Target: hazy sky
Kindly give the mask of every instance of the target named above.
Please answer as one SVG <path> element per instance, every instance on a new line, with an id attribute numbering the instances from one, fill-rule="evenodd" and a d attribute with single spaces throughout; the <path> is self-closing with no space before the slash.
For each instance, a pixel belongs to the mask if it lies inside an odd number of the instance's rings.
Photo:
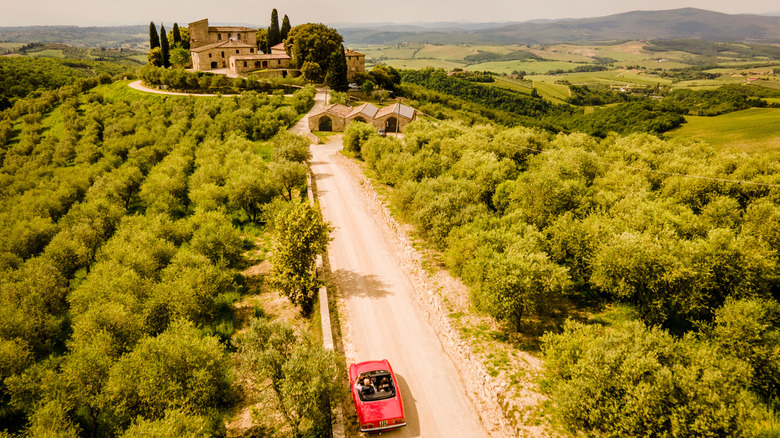
<path id="1" fill-rule="evenodd" d="M 447 21 L 496 22 L 567 18 L 595 17 L 636 10 L 656 10 L 692 7 L 728 13 L 780 13 L 780 6 L 776 0 L 735 1 L 731 0 L 590 0 L 549 0 L 545 1 L 499 0 L 405 0 L 383 1 L 333 0 L 287 0 L 272 2 L 257 0 L 137 0 L 131 1 L 101 0 L 0 0 L 0 26 L 53 25 L 103 26 L 137 24 L 145 24 L 152 20 L 170 25 L 175 21 L 181 24 L 208 17 L 212 24 L 249 24 L 267 26 L 272 8 L 277 7 L 281 19 L 287 13 L 293 25 L 308 22 L 336 23 L 355 22 L 392 22 L 401 23 Z M 223 10 L 222 5 L 230 5 Z"/>

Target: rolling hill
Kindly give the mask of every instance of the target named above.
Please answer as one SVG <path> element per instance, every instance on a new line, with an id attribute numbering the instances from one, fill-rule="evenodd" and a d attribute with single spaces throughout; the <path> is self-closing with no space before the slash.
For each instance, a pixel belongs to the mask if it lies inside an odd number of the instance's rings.
<path id="1" fill-rule="evenodd" d="M 339 29 L 348 44 L 384 44 L 405 42 L 454 43 L 515 43 L 538 44 L 566 42 L 667 39 L 695 38 L 716 41 L 751 41 L 769 43 L 780 43 L 780 16 L 747 15 L 733 15 L 692 8 L 684 8 L 664 11 L 636 11 L 602 17 L 582 19 L 572 19 L 544 22 L 527 22 L 498 25 L 490 28 L 470 29 L 456 23 L 446 26 L 441 25 L 426 27 L 420 25 L 415 27 L 383 25 L 375 28 L 344 25 Z"/>

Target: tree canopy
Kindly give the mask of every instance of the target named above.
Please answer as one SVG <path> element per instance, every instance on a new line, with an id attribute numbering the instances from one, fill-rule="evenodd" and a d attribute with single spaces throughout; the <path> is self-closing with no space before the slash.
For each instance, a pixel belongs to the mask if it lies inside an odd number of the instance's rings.
<path id="1" fill-rule="evenodd" d="M 298 68 L 302 68 L 306 62 L 315 63 L 319 65 L 321 71 L 327 72 L 330 67 L 330 62 L 333 54 L 341 49 L 343 38 L 336 29 L 320 24 L 308 23 L 296 26 L 291 29 L 287 41 L 292 46 L 293 64 Z"/>

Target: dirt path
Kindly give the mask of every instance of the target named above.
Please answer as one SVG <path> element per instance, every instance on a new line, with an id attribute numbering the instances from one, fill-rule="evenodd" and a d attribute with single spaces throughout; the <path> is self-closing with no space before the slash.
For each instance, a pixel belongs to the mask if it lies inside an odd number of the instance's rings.
<path id="1" fill-rule="evenodd" d="M 147 87 L 143 84 L 141 80 L 137 80 L 128 84 L 129 87 L 139 91 L 157 94 L 179 96 L 209 97 L 213 97 L 218 96 L 215 94 L 205 94 L 193 93 L 171 92 Z M 233 95 L 223 94 L 222 97 L 235 96 Z"/>
<path id="2" fill-rule="evenodd" d="M 342 298 L 342 333 L 348 362 L 387 358 L 391 362 L 398 377 L 405 406 L 408 426 L 386 434 L 399 437 L 484 437 L 489 435 L 483 426 L 480 414 L 469 397 L 460 373 L 427 320 L 416 299 L 417 292 L 402 266 L 399 251 L 388 234 L 385 225 L 378 220 L 361 193 L 359 178 L 349 171 L 338 151 L 343 147 L 339 136 L 327 144 L 313 146 L 311 165 L 316 181 L 320 202 L 325 218 L 336 227 L 328 254 L 331 271 Z"/>

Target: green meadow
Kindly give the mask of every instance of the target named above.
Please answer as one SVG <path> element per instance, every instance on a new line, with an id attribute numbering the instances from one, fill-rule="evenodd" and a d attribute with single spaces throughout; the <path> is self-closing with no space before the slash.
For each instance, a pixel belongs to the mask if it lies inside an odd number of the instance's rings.
<path id="1" fill-rule="evenodd" d="M 0 49 L 4 50 L 8 50 L 10 51 L 15 50 L 25 45 L 22 43 L 18 43 L 0 42 Z"/>
<path id="2" fill-rule="evenodd" d="M 33 57 L 45 57 L 60 58 L 64 58 L 63 51 L 56 49 L 49 49 L 33 52 L 28 53 L 28 56 Z"/>
<path id="3" fill-rule="evenodd" d="M 438 68 L 442 68 L 447 70 L 451 70 L 455 68 L 463 68 L 465 64 L 456 62 L 432 59 L 390 59 L 388 60 L 383 60 L 382 63 L 397 69 L 423 69 L 429 67 Z"/>
<path id="4" fill-rule="evenodd" d="M 713 117 L 686 116 L 687 123 L 676 129 L 668 132 L 665 135 L 673 139 L 698 139 L 716 147 L 727 148 L 744 151 L 780 150 L 780 109 L 774 108 L 754 108 Z"/>

